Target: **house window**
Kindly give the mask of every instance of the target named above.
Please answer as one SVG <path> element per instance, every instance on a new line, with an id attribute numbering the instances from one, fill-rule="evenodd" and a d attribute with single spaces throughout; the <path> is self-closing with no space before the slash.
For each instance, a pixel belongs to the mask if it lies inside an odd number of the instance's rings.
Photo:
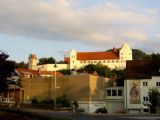
<path id="1" fill-rule="evenodd" d="M 118 96 L 122 96 L 122 90 L 120 89 L 118 89 Z"/>
<path id="2" fill-rule="evenodd" d="M 156 82 L 156 86 L 160 86 L 160 82 Z"/>
<path id="3" fill-rule="evenodd" d="M 117 91 L 116 90 L 112 90 L 112 96 L 117 96 Z"/>
<path id="4" fill-rule="evenodd" d="M 149 98 L 145 96 L 143 97 L 143 101 L 149 101 Z"/>
<path id="5" fill-rule="evenodd" d="M 143 82 L 143 86 L 148 86 L 148 82 Z"/>
<path id="6" fill-rule="evenodd" d="M 107 90 L 107 96 L 111 96 L 111 90 Z"/>

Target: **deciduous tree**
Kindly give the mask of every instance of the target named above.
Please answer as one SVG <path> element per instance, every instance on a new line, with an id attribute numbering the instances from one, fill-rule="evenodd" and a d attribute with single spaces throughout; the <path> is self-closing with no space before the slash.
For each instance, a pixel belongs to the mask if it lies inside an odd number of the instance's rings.
<path id="1" fill-rule="evenodd" d="M 7 78 L 11 77 L 13 74 L 15 70 L 15 62 L 8 60 L 9 55 L 5 54 L 7 53 L 1 52 L 0 53 L 0 93 L 7 91 L 8 86 L 7 82 Z"/>

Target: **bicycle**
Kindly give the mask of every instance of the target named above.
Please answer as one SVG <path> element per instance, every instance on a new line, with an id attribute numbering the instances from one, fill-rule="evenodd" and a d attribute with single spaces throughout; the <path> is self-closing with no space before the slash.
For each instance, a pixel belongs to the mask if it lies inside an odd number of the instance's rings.
<path id="1" fill-rule="evenodd" d="M 83 115 L 84 109 L 74 109 L 72 110 L 73 116 L 74 118 L 81 117 Z"/>

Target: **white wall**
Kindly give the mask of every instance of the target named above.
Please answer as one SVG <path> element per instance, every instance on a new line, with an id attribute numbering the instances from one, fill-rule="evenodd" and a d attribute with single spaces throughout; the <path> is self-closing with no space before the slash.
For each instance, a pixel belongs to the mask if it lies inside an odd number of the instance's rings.
<path id="1" fill-rule="evenodd" d="M 153 87 L 159 89 L 160 92 L 160 87 L 158 87 L 156 86 L 156 82 L 160 82 L 160 77 L 153 76 L 151 79 L 141 79 L 137 80 L 139 81 L 139 89 L 140 99 L 140 103 L 138 104 L 131 104 L 130 101 L 130 87 L 132 86 L 128 85 L 132 82 L 130 81 L 135 81 L 134 79 L 132 80 L 125 80 L 125 85 L 124 83 L 125 89 L 124 88 L 125 98 L 125 107 L 127 111 L 128 109 L 131 114 L 132 112 L 135 113 L 135 112 L 139 113 L 143 107 L 144 106 L 143 104 L 144 100 L 143 102 L 143 97 L 147 97 L 148 95 L 149 89 L 152 89 Z M 147 86 L 143 86 L 143 82 L 147 82 Z"/>
<path id="2" fill-rule="evenodd" d="M 90 113 L 94 113 L 96 110 L 97 109 L 105 106 L 105 101 L 78 101 L 79 105 L 79 108 L 82 108 L 86 111 L 84 112 Z"/>
<path id="3" fill-rule="evenodd" d="M 38 69 L 45 71 L 55 71 L 55 66 L 54 68 L 55 64 L 46 64 L 44 65 L 37 65 L 32 67 L 33 70 L 40 70 Z M 68 66 L 70 65 L 66 64 L 56 64 L 57 68 L 56 66 L 56 70 L 68 69 Z"/>
<path id="4" fill-rule="evenodd" d="M 124 108 L 124 100 L 117 100 L 111 99 L 113 100 L 106 100 L 106 108 L 109 114 L 110 113 L 121 113 L 125 111 Z"/>

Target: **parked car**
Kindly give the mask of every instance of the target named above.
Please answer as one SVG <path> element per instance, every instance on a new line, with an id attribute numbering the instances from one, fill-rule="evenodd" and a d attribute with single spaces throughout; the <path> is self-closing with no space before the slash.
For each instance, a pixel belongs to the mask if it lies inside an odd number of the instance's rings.
<path id="1" fill-rule="evenodd" d="M 107 109 L 104 107 L 96 109 L 95 113 L 107 113 Z"/>

